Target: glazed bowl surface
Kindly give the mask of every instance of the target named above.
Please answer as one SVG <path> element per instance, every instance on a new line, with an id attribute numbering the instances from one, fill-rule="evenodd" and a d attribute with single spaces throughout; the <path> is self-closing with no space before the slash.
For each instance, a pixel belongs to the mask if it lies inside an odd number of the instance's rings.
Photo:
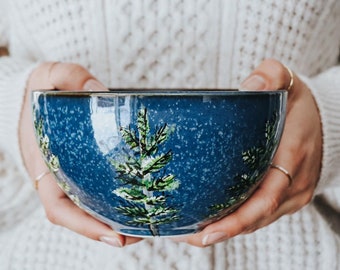
<path id="1" fill-rule="evenodd" d="M 123 234 L 143 237 L 152 236 L 171 236 L 191 234 L 199 231 L 208 224 L 223 217 L 233 211 L 253 193 L 268 169 L 279 143 L 282 134 L 286 112 L 287 92 L 283 90 L 275 91 L 246 91 L 211 89 L 182 90 L 178 89 L 111 89 L 111 91 L 67 91 L 37 90 L 32 93 L 32 108 L 36 138 L 43 157 L 58 184 L 73 202 L 88 213 Z"/>

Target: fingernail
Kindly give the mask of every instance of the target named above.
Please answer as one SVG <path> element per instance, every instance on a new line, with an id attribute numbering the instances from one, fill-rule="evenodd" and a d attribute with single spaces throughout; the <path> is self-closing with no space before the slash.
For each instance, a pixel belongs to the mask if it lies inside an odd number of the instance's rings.
<path id="1" fill-rule="evenodd" d="M 108 88 L 103 85 L 103 84 L 98 81 L 94 79 L 91 79 L 87 80 L 83 86 L 83 89 L 86 90 L 105 90 Z"/>
<path id="2" fill-rule="evenodd" d="M 222 232 L 216 232 L 206 235 L 202 240 L 202 244 L 205 246 L 211 245 L 222 241 L 225 240 L 227 240 L 228 237 L 226 233 Z"/>
<path id="3" fill-rule="evenodd" d="M 249 77 L 242 83 L 241 82 L 240 88 L 243 90 L 264 90 L 266 86 L 266 82 L 263 77 L 262 77 L 258 75 L 253 75 Z"/>
<path id="4" fill-rule="evenodd" d="M 103 236 L 99 238 L 100 241 L 109 245 L 111 245 L 111 246 L 120 248 L 124 246 L 123 245 L 122 243 L 118 238 L 114 237 L 107 236 Z"/>

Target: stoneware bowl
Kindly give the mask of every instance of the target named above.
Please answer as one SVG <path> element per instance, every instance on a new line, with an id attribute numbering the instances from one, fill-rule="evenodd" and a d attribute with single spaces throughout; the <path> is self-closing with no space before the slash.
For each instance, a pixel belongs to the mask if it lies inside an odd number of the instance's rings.
<path id="1" fill-rule="evenodd" d="M 277 91 L 197 90 L 148 89 L 144 90 L 112 89 L 108 91 L 50 91 L 46 90 L 34 91 L 32 95 L 34 125 L 37 139 L 42 155 L 60 187 L 76 205 L 122 234 L 138 236 L 169 236 L 195 233 L 208 224 L 230 213 L 250 196 L 260 182 L 271 162 L 280 140 L 285 119 L 287 91 Z"/>

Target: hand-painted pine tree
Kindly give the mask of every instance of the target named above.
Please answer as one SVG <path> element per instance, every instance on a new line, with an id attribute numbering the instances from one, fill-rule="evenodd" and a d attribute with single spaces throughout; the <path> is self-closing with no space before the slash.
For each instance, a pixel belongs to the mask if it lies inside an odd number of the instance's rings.
<path id="1" fill-rule="evenodd" d="M 247 150 L 242 153 L 242 158 L 244 163 L 251 173 L 243 173 L 239 174 L 234 177 L 236 184 L 228 188 L 228 192 L 233 194 L 225 203 L 212 205 L 210 209 L 214 211 L 218 211 L 227 209 L 237 204 L 247 198 L 249 189 L 255 185 L 259 181 L 263 175 L 259 172 L 264 172 L 266 167 L 268 167 L 274 148 L 278 143 L 279 138 L 276 133 L 276 128 L 278 124 L 278 117 L 275 113 L 270 120 L 266 122 L 264 135 L 265 135 L 264 141 L 260 141 L 257 146 L 254 146 Z"/>
<path id="2" fill-rule="evenodd" d="M 125 186 L 114 190 L 113 193 L 127 202 L 127 206 L 120 206 L 115 208 L 124 215 L 131 218 L 128 224 L 135 225 L 148 225 L 152 235 L 159 235 L 158 225 L 163 224 L 170 223 L 178 220 L 178 210 L 172 207 L 168 206 L 166 201 L 170 192 L 178 188 L 179 182 L 173 174 L 166 174 L 164 168 L 171 160 L 173 155 L 171 150 L 164 153 L 159 153 L 160 147 L 169 137 L 174 130 L 166 124 L 156 128 L 155 134 L 150 134 L 150 130 L 149 121 L 146 108 L 142 108 L 138 113 L 137 120 L 137 131 L 129 127 L 121 127 L 120 131 L 123 139 L 130 150 L 122 162 L 112 159 L 111 162 L 116 169 L 117 177 Z"/>

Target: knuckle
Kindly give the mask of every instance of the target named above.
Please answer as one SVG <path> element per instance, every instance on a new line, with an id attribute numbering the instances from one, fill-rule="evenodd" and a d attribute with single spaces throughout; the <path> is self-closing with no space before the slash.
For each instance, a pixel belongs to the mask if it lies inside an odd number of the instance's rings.
<path id="1" fill-rule="evenodd" d="M 66 89 L 80 88 L 82 87 L 84 82 L 92 77 L 92 75 L 82 66 L 78 64 L 72 63 L 56 63 L 53 67 L 50 73 L 50 79 L 51 83 L 55 86 L 60 86 Z"/>
<path id="2" fill-rule="evenodd" d="M 67 74 L 69 79 L 75 78 L 76 77 L 80 77 L 78 76 L 84 73 L 87 73 L 87 70 L 83 67 L 80 65 L 71 63 L 66 65 L 68 65 L 68 70 L 69 70 Z"/>
<path id="3" fill-rule="evenodd" d="M 243 233 L 249 229 L 252 225 L 253 224 L 249 224 L 249 221 L 247 216 L 235 216 L 234 222 L 233 225 L 228 228 L 228 238 L 231 238 Z"/>
<path id="4" fill-rule="evenodd" d="M 249 226 L 250 225 L 246 222 L 248 221 L 240 218 L 238 218 L 237 221 L 238 226 L 237 227 L 237 231 L 234 232 L 233 235 L 234 236 L 238 234 L 247 230 L 248 230 Z"/>
<path id="5" fill-rule="evenodd" d="M 273 58 L 268 58 L 264 60 L 263 63 L 267 65 L 273 66 L 277 65 L 277 66 L 281 65 L 279 61 Z"/>
<path id="6" fill-rule="evenodd" d="M 285 143 L 285 151 L 286 159 L 289 160 L 293 161 L 294 164 L 300 163 L 304 158 L 306 154 L 306 151 L 308 151 L 304 145 L 300 140 L 296 139 L 292 140 L 288 140 Z"/>
<path id="7" fill-rule="evenodd" d="M 264 213 L 267 213 L 267 215 L 271 215 L 275 213 L 279 207 L 280 203 L 280 199 L 274 196 L 270 195 L 262 199 L 265 201 L 263 202 L 264 208 Z"/>
<path id="8" fill-rule="evenodd" d="M 313 197 L 313 192 L 309 190 L 302 196 L 301 201 L 302 207 L 308 204 L 312 201 Z"/>
<path id="9" fill-rule="evenodd" d="M 272 58 L 268 58 L 270 59 L 265 59 L 263 62 L 263 64 L 271 68 L 275 74 L 282 76 L 280 78 L 286 79 L 285 78 L 285 73 L 286 71 L 284 65 L 277 60 Z"/>
<path id="10" fill-rule="evenodd" d="M 254 226 L 250 228 L 245 230 L 242 234 L 251 234 L 255 232 L 260 229 L 260 227 Z"/>
<path id="11" fill-rule="evenodd" d="M 45 211 L 47 219 L 53 224 L 55 225 L 59 225 L 59 218 L 57 212 L 53 209 L 46 209 Z"/>
<path id="12" fill-rule="evenodd" d="M 290 209 L 287 213 L 288 214 L 293 214 L 295 213 L 310 203 L 313 199 L 313 189 L 307 189 L 297 195 L 295 195 L 294 200 L 294 207 Z"/>
<path id="13" fill-rule="evenodd" d="M 47 218 L 52 224 L 59 225 L 63 225 L 63 213 L 64 209 L 63 208 L 62 203 L 58 202 L 53 203 L 55 204 L 49 204 L 45 205 L 45 213 Z"/>

